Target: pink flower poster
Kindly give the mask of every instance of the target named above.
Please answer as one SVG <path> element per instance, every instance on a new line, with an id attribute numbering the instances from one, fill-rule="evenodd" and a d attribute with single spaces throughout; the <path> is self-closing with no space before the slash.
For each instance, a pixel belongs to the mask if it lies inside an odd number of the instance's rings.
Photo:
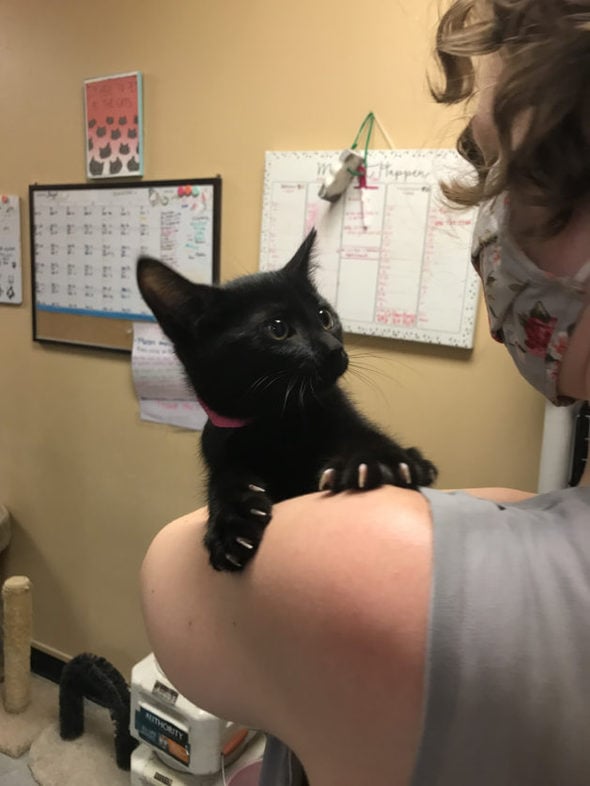
<path id="1" fill-rule="evenodd" d="M 140 71 L 87 80 L 84 83 L 86 143 L 86 172 L 88 179 L 143 176 L 142 101 L 142 84 Z"/>

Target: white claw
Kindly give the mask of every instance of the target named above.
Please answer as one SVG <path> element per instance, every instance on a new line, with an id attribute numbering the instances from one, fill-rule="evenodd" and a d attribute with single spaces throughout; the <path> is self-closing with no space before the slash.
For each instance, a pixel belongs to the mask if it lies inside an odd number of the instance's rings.
<path id="1" fill-rule="evenodd" d="M 254 548 L 254 544 L 250 541 L 244 538 L 240 537 L 236 537 L 236 542 L 240 545 L 249 550 L 255 549 Z"/>
<path id="2" fill-rule="evenodd" d="M 399 463 L 399 470 L 405 481 L 407 485 L 412 485 L 412 478 L 410 470 L 408 464 L 404 463 Z"/>
<path id="3" fill-rule="evenodd" d="M 227 553 L 225 555 L 226 560 L 236 567 L 238 568 L 242 568 L 242 564 L 232 555 Z"/>
<path id="4" fill-rule="evenodd" d="M 367 464 L 363 463 L 358 466 L 358 485 L 359 489 L 365 488 L 367 480 L 368 472 L 368 468 Z"/>
<path id="5" fill-rule="evenodd" d="M 263 511 L 258 509 L 253 508 L 249 510 L 251 514 L 260 518 L 267 518 L 268 514 L 267 513 Z"/>
<path id="6" fill-rule="evenodd" d="M 321 491 L 325 490 L 327 488 L 331 488 L 332 482 L 334 478 L 335 474 L 335 468 L 328 468 L 323 472 L 319 482 L 318 490 Z"/>
<path id="7" fill-rule="evenodd" d="M 261 487 L 254 484 L 249 484 L 248 487 L 251 491 L 259 493 L 265 493 L 266 491 L 265 489 Z"/>

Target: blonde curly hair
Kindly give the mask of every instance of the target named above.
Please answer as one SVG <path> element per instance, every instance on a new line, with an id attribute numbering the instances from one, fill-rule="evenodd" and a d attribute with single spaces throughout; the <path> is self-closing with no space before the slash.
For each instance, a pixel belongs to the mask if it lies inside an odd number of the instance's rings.
<path id="1" fill-rule="evenodd" d="M 529 204 L 544 207 L 548 217 L 542 232 L 549 235 L 557 233 L 567 224 L 575 207 L 590 196 L 590 0 L 454 0 L 439 22 L 436 38 L 436 54 L 443 76 L 442 87 L 429 86 L 436 101 L 447 105 L 468 100 L 475 92 L 474 58 L 498 52 L 502 65 L 493 97 L 492 116 L 498 139 L 498 149 L 494 161 L 485 161 L 473 138 L 470 124 L 460 135 L 456 149 L 475 166 L 476 182 L 453 181 L 442 185 L 447 198 L 458 205 L 471 206 L 491 198 L 510 188 Z M 516 140 L 513 133 L 515 118 L 526 117 L 526 130 Z"/>

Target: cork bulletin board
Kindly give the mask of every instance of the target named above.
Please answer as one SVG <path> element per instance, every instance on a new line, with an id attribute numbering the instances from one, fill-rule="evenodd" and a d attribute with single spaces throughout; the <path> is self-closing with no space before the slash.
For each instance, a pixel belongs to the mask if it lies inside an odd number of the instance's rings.
<path id="1" fill-rule="evenodd" d="M 219 280 L 220 216 L 221 210 L 221 177 L 114 184 L 34 185 L 29 187 L 32 271 L 33 339 L 131 352 L 134 321 L 155 321 L 137 289 L 135 275 L 136 260 L 141 254 L 156 257 L 197 283 L 213 283 Z"/>

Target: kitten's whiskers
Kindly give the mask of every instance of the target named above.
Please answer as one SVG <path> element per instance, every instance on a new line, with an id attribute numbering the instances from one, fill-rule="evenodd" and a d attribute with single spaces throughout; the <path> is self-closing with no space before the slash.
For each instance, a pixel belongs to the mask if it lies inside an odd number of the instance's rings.
<path id="1" fill-rule="evenodd" d="M 305 398 L 307 385 L 312 383 L 307 377 L 302 377 L 300 381 L 299 390 L 299 402 L 301 410 L 305 410 Z"/>
<path id="2" fill-rule="evenodd" d="M 250 385 L 249 391 L 254 392 L 261 388 L 264 383 L 267 383 L 263 389 L 267 389 L 275 380 L 275 378 L 272 378 L 267 374 L 260 377 L 256 380 Z"/>
<path id="3" fill-rule="evenodd" d="M 273 384 L 286 376 L 288 372 L 280 371 L 273 375 L 265 374 L 255 380 L 248 389 L 248 392 L 259 393 L 267 391 Z"/>
<path id="4" fill-rule="evenodd" d="M 313 379 L 309 378 L 309 386 L 311 394 L 318 404 L 322 405 L 322 403 L 323 403 L 321 399 L 314 388 L 313 383 Z"/>
<path id="5" fill-rule="evenodd" d="M 289 381 L 284 399 L 282 412 L 284 416 L 287 406 L 288 400 L 290 395 L 293 391 L 298 381 L 298 377 L 294 377 Z"/>
<path id="6" fill-rule="evenodd" d="M 393 375 L 388 373 L 378 366 L 365 362 L 359 362 L 359 358 L 376 358 L 368 353 L 349 353 L 350 362 L 349 366 L 349 370 L 359 369 L 365 371 L 370 375 L 377 376 L 377 375 L 388 381 L 396 384 L 400 384 L 400 381 Z"/>

